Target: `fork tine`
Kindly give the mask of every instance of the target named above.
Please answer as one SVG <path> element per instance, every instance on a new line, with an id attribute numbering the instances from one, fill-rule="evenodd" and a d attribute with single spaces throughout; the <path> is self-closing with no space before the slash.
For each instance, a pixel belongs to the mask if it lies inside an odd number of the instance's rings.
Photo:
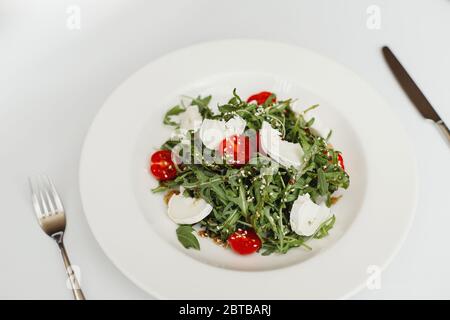
<path id="1" fill-rule="evenodd" d="M 53 198 L 58 212 L 63 212 L 64 210 L 64 208 L 59 196 L 53 183 L 49 177 L 47 176 L 45 176 L 50 187 Z"/>
<path id="2" fill-rule="evenodd" d="M 35 183 L 33 183 L 33 179 L 30 177 L 28 177 L 28 179 L 30 187 L 32 199 L 32 203 L 36 214 L 38 218 L 41 218 L 43 216 L 43 212 L 40 205 L 37 197 L 37 193 Z"/>
<path id="3" fill-rule="evenodd" d="M 44 193 L 45 187 L 43 184 L 42 177 L 40 176 L 35 180 L 37 180 L 38 190 L 39 190 L 38 195 L 38 200 L 40 203 L 42 207 L 44 216 L 48 216 L 49 214 L 49 210 L 46 199 Z"/>
<path id="4" fill-rule="evenodd" d="M 51 187 L 48 182 L 48 178 L 47 176 L 43 176 L 42 178 L 43 190 L 48 205 L 49 211 L 48 210 L 49 215 L 52 215 L 57 214 L 57 210 L 56 210 L 54 201 L 51 196 L 49 192 Z"/>

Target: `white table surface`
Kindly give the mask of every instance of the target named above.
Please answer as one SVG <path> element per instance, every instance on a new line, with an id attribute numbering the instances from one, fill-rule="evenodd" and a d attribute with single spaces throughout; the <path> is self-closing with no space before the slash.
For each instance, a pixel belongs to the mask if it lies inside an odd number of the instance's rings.
<path id="1" fill-rule="evenodd" d="M 420 117 L 395 81 L 382 58 L 379 47 L 388 43 L 446 122 L 450 125 L 450 40 L 450 0 L 420 1 L 354 0 L 350 1 L 300 0 L 284 1 L 239 0 L 219 1 L 197 0 L 162 1 L 70 0 L 41 1 L 1 0 L 0 6 L 0 200 L 2 212 L 0 226 L 0 298 L 17 299 L 72 299 L 64 281 L 65 275 L 57 247 L 38 227 L 30 205 L 27 176 L 45 171 L 54 179 L 66 205 L 69 221 L 66 237 L 66 244 L 73 263 L 81 267 L 82 285 L 87 297 L 93 299 L 147 299 L 151 298 L 120 273 L 104 254 L 92 235 L 82 211 L 78 187 L 78 163 L 84 137 L 93 118 L 109 94 L 132 73 L 154 59 L 175 49 L 199 42 L 228 38 L 255 38 L 286 42 L 309 48 L 330 57 L 352 69 L 376 88 L 388 101 L 411 137 L 418 164 L 420 185 L 418 204 L 414 224 L 400 252 L 381 276 L 381 289 L 375 290 L 365 289 L 353 297 L 363 299 L 417 298 L 450 298 L 450 204 L 450 149 L 434 126 Z M 66 25 L 69 5 L 79 5 L 81 16 L 80 30 L 70 30 Z M 381 29 L 367 29 L 367 8 L 376 4 L 381 10 Z"/>

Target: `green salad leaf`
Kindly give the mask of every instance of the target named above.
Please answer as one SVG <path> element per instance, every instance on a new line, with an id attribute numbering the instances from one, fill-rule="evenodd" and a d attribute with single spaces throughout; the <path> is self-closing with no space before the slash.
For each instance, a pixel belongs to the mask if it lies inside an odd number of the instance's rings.
<path id="1" fill-rule="evenodd" d="M 172 117 L 180 114 L 184 112 L 185 110 L 185 108 L 183 106 L 177 105 L 167 111 L 164 117 L 163 122 L 164 124 L 172 126 L 178 126 L 178 123 L 174 122 L 172 119 Z"/>
<path id="2" fill-rule="evenodd" d="M 209 108 L 209 104 L 211 100 L 212 96 L 208 96 L 203 98 L 200 96 L 199 96 L 191 101 L 191 105 L 193 105 L 198 106 L 200 114 L 202 115 L 203 119 L 207 118 L 211 118 L 213 117 L 213 113 L 211 109 Z"/>
<path id="3" fill-rule="evenodd" d="M 195 231 L 193 227 L 188 225 L 180 225 L 177 229 L 176 231 L 177 237 L 180 243 L 187 249 L 192 248 L 198 250 L 200 250 L 200 245 L 198 240 L 193 233 Z"/>

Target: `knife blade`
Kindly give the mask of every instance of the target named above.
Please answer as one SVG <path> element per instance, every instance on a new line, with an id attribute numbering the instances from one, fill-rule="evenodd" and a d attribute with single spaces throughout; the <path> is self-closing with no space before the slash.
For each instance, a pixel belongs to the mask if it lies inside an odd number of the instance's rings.
<path id="1" fill-rule="evenodd" d="M 426 119 L 432 120 L 442 131 L 450 143 L 450 132 L 448 128 L 422 92 L 408 73 L 390 49 L 386 46 L 383 46 L 382 52 L 387 63 L 398 82 L 410 100 L 415 106 L 422 116 Z"/>

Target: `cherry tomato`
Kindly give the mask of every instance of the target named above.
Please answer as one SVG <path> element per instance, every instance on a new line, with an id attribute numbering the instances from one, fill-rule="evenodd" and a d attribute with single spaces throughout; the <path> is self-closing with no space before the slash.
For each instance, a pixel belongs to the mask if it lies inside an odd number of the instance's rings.
<path id="1" fill-rule="evenodd" d="M 247 99 L 247 103 L 249 103 L 252 101 L 256 101 L 258 105 L 261 105 L 265 103 L 268 98 L 272 95 L 272 93 L 267 91 L 262 91 L 262 92 L 255 94 L 251 96 Z M 274 97 L 273 97 L 271 102 L 276 102 L 276 98 Z"/>
<path id="2" fill-rule="evenodd" d="M 154 153 L 151 157 L 151 161 L 150 168 L 151 172 L 157 180 L 163 181 L 172 179 L 176 177 L 177 173 L 176 167 L 172 159 L 172 152 L 169 150 L 159 150 Z"/>
<path id="3" fill-rule="evenodd" d="M 227 163 L 237 167 L 241 166 L 249 162 L 251 154 L 250 145 L 250 137 L 242 135 L 238 136 L 234 135 L 230 137 L 223 140 L 220 145 L 219 149 L 219 153 L 226 159 Z"/>
<path id="4" fill-rule="evenodd" d="M 344 161 L 342 156 L 339 152 L 338 156 L 338 160 L 340 167 L 344 170 L 345 170 Z"/>
<path id="5" fill-rule="evenodd" d="M 253 229 L 249 229 L 243 230 L 244 229 L 239 229 L 229 236 L 228 240 L 227 240 L 233 250 L 238 253 L 242 255 L 250 254 L 258 251 L 261 247 L 261 240 Z"/>

